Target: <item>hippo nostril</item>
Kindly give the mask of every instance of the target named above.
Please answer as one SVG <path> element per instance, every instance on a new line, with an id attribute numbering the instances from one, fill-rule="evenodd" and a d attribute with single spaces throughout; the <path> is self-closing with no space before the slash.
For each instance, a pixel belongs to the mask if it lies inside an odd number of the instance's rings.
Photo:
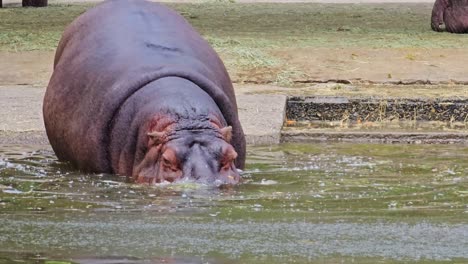
<path id="1" fill-rule="evenodd" d="M 235 185 L 239 183 L 240 181 L 240 176 L 238 175 L 228 175 L 226 176 L 222 176 L 215 180 L 215 185 L 218 186 L 231 185 Z"/>
<path id="2" fill-rule="evenodd" d="M 190 178 L 195 180 L 198 181 L 201 177 L 202 176 L 198 173 L 197 172 L 195 168 L 196 167 L 193 167 L 190 172 Z"/>

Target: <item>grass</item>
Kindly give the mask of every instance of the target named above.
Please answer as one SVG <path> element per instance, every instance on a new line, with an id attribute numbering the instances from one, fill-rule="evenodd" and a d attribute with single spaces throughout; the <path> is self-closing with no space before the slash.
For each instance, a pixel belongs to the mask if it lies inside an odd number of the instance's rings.
<path id="1" fill-rule="evenodd" d="M 184 15 L 215 47 L 223 48 L 230 47 L 241 50 L 252 49 L 262 50 L 289 47 L 293 45 L 297 47 L 367 47 L 371 48 L 384 47 L 396 48 L 401 47 L 418 47 L 461 48 L 468 47 L 468 36 L 435 33 L 430 30 L 429 24 L 432 5 L 430 3 L 416 4 L 276 4 L 269 3 L 257 4 L 245 4 L 211 1 L 200 4 L 169 4 Z M 0 51 L 51 50 L 55 48 L 62 32 L 66 25 L 92 5 L 68 5 L 58 4 L 43 8 L 8 7 L 0 10 Z"/>
<path id="2" fill-rule="evenodd" d="M 233 3 L 229 0 L 213 0 L 195 4 L 168 4 L 184 16 L 211 44 L 219 53 L 230 72 L 238 73 L 240 81 L 245 74 L 245 79 L 253 80 L 257 79 L 264 80 L 268 78 L 271 83 L 290 86 L 294 78 L 304 75 L 305 70 L 288 63 L 284 57 L 280 58 L 275 52 L 291 48 L 362 48 L 366 49 L 383 48 L 395 49 L 400 48 L 468 48 L 468 35 L 460 35 L 433 32 L 430 28 L 431 3 L 409 4 L 353 4 L 283 3 Z M 17 52 L 37 50 L 42 51 L 51 51 L 55 49 L 65 27 L 76 17 L 92 6 L 91 4 L 52 4 L 46 8 L 22 8 L 18 6 L 8 6 L 0 10 L 0 51 Z M 414 54 L 407 54 L 406 59 L 413 62 L 416 58 Z M 392 79 L 392 74 L 388 73 L 388 78 Z"/>
<path id="3" fill-rule="evenodd" d="M 230 37 L 252 47 L 288 47 L 292 44 L 296 46 L 319 47 L 339 47 L 362 46 L 371 48 L 378 47 L 468 47 L 468 38 L 450 34 L 439 34 L 431 31 L 429 22 L 433 4 L 299 4 L 209 4 L 173 5 L 177 10 L 190 13 L 189 21 L 204 35 L 222 38 Z"/>
<path id="4" fill-rule="evenodd" d="M 20 51 L 43 50 L 54 50 L 56 47 L 64 29 L 71 21 L 90 7 L 89 5 L 52 5 L 46 8 L 35 8 L 7 7 L 0 10 L 0 51 Z"/>

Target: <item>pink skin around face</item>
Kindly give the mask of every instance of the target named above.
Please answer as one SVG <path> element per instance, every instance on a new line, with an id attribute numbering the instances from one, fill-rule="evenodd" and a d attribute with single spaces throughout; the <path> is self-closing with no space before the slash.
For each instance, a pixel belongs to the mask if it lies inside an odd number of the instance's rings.
<path id="1" fill-rule="evenodd" d="M 205 130 L 196 130 L 180 131 L 173 133 L 174 125 L 169 125 L 160 131 L 154 130 L 148 133 L 148 149 L 144 158 L 134 170 L 133 175 L 134 180 L 139 183 L 146 183 L 151 184 L 165 182 L 174 182 L 182 180 L 186 180 L 215 185 L 230 185 L 239 183 L 241 179 L 239 173 L 234 164 L 237 154 L 230 142 L 231 138 L 232 128 L 228 127 L 219 128 L 218 124 L 213 122 L 211 129 Z"/>

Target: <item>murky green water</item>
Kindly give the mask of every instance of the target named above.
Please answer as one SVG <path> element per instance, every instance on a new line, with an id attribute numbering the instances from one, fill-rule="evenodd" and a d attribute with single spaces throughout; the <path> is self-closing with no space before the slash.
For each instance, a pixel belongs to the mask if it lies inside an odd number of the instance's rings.
<path id="1" fill-rule="evenodd" d="M 83 175 L 57 162 L 49 147 L 3 145 L 0 150 L 0 263 L 120 263 L 468 263 L 468 147 L 447 145 L 403 145 L 321 144 L 289 145 L 249 148 L 247 169 L 244 174 L 246 183 L 232 189 L 213 189 L 188 183 L 151 187 L 125 183 L 125 178 L 108 175 Z"/>

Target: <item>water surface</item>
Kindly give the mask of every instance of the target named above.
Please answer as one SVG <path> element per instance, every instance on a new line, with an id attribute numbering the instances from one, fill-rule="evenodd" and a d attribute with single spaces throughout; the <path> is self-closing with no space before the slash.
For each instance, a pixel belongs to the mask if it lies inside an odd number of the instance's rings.
<path id="1" fill-rule="evenodd" d="M 125 178 L 111 175 L 83 174 L 56 160 L 49 146 L 0 145 L 0 263 L 19 261 L 26 263 L 437 263 L 468 263 L 468 147 L 452 145 L 398 145 L 318 143 L 249 148 L 247 168 L 243 175 L 246 183 L 231 189 L 216 189 L 190 183 L 154 186 L 145 186 L 126 183 Z"/>

